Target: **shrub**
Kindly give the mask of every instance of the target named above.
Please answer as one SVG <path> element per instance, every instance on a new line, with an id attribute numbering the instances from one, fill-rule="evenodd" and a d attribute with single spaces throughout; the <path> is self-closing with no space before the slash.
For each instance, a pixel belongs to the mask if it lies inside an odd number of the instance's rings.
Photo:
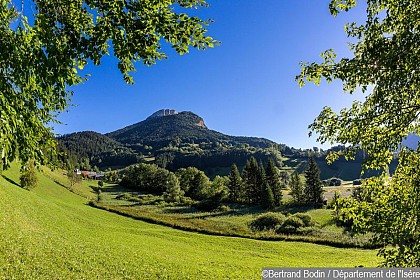
<path id="1" fill-rule="evenodd" d="M 294 227 L 289 225 L 285 225 L 287 226 L 282 226 L 277 229 L 276 232 L 276 233 L 281 234 L 293 234 L 297 233 L 297 228 Z"/>
<path id="2" fill-rule="evenodd" d="M 276 233 L 288 234 L 292 234 L 296 233 L 298 228 L 304 227 L 305 224 L 304 223 L 300 218 L 293 215 L 294 216 L 289 216 L 277 230 Z"/>
<path id="3" fill-rule="evenodd" d="M 279 213 L 267 213 L 260 215 L 252 221 L 249 224 L 249 228 L 252 230 L 256 231 L 260 231 L 274 229 L 282 225 L 285 220 L 286 219 L 284 215 Z"/>
<path id="4" fill-rule="evenodd" d="M 312 218 L 310 215 L 303 213 L 297 213 L 292 216 L 299 218 L 303 223 L 305 227 L 309 227 L 314 225 L 314 221 L 313 223 Z"/>
<path id="5" fill-rule="evenodd" d="M 202 211 L 212 211 L 219 207 L 220 205 L 220 203 L 211 199 L 206 199 L 194 204 L 194 206 L 195 208 Z"/>
<path id="6" fill-rule="evenodd" d="M 193 205 L 193 201 L 192 199 L 188 197 L 182 196 L 180 199 L 180 203 L 184 205 L 189 206 Z"/>
<path id="7" fill-rule="evenodd" d="M 303 235 L 310 235 L 315 233 L 319 233 L 320 231 L 321 230 L 317 227 L 310 226 L 312 227 L 305 227 L 297 228 L 296 230 L 296 234 Z"/>
<path id="8" fill-rule="evenodd" d="M 231 210 L 229 206 L 225 205 L 221 205 L 215 210 L 222 212 L 229 212 Z"/>
<path id="9" fill-rule="evenodd" d="M 130 195 L 132 194 L 126 193 L 122 194 L 121 194 L 115 197 L 116 199 L 121 200 L 128 200 L 133 197 Z"/>

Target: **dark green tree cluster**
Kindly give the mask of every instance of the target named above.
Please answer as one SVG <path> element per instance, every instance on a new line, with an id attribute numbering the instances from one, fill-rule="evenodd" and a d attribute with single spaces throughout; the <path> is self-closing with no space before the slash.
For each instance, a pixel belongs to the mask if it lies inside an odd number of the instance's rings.
<path id="1" fill-rule="evenodd" d="M 211 185 L 209 178 L 205 174 L 204 172 L 194 167 L 190 167 L 186 168 L 182 168 L 177 171 L 176 174 L 180 182 L 181 188 L 184 192 L 186 196 L 196 200 L 200 200 L 208 198 L 210 192 L 209 189 Z"/>
<path id="2" fill-rule="evenodd" d="M 102 134 L 90 131 L 85 131 L 64 135 L 58 137 L 57 154 L 58 165 L 63 167 L 63 163 L 66 163 L 66 169 L 71 165 L 71 166 L 82 169 L 89 170 L 95 165 L 101 168 L 112 166 L 128 166 L 142 161 L 142 154 L 138 153 L 118 142 Z"/>
<path id="3" fill-rule="evenodd" d="M 194 167 L 185 168 L 179 169 L 175 174 L 154 164 L 140 164 L 135 166 L 130 167 L 124 174 L 120 184 L 125 187 L 129 188 L 153 193 L 164 196 L 165 200 L 173 202 L 178 201 L 183 197 L 188 197 L 196 201 L 210 200 L 217 204 L 223 201 L 227 201 L 229 197 L 228 180 L 226 177 L 216 176 L 212 181 L 201 171 Z"/>
<path id="4" fill-rule="evenodd" d="M 280 178 L 279 172 L 272 159 L 268 160 L 268 164 L 265 168 L 262 163 L 258 164 L 256 158 L 252 157 L 247 161 L 241 176 L 236 165 L 233 165 L 230 172 L 228 185 L 229 193 L 229 199 L 233 202 L 253 204 L 262 206 L 262 207 L 271 209 L 281 205 L 282 197 L 282 189 L 284 186 Z"/>
<path id="5" fill-rule="evenodd" d="M 147 191 L 157 194 L 162 195 L 170 201 L 179 201 L 179 200 L 183 193 L 180 186 L 178 178 L 171 172 L 159 167 L 155 165 L 147 164 L 140 164 L 135 166 L 130 167 L 122 179 L 120 183 L 123 186 L 132 189 Z"/>

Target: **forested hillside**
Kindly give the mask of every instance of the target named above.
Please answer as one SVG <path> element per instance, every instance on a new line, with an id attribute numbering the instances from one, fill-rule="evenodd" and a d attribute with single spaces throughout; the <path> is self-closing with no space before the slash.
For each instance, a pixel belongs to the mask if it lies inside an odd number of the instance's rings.
<path id="1" fill-rule="evenodd" d="M 91 131 L 81 132 L 65 135 L 59 137 L 59 149 L 62 153 L 61 158 L 63 162 L 69 161 L 74 166 L 86 169 L 97 167 L 103 170 L 120 168 L 142 162 L 151 162 L 172 171 L 191 166 L 205 171 L 208 176 L 227 175 L 232 164 L 235 163 L 241 170 L 251 156 L 266 164 L 270 158 L 274 159 L 276 166 L 285 170 L 296 170 L 300 173 L 306 169 L 309 155 L 313 155 L 318 165 L 321 169 L 321 179 L 327 179 L 333 177 L 338 177 L 345 180 L 352 180 L 360 177 L 363 161 L 367 156 L 364 152 L 358 152 L 354 161 L 347 161 L 343 157 L 329 165 L 325 158 L 329 151 L 316 148 L 304 150 L 297 149 L 262 138 L 239 136 L 231 136 L 209 129 L 201 117 L 191 112 L 183 112 L 167 115 L 158 115 L 159 111 L 143 121 L 104 135 Z M 370 170 L 365 172 L 364 176 L 378 175 L 377 171 Z M 396 164 L 395 160 L 390 167 L 390 173 L 394 171 Z M 334 152 L 345 148 L 339 146 L 331 148 Z M 413 135 L 406 141 L 411 142 L 415 140 Z"/>

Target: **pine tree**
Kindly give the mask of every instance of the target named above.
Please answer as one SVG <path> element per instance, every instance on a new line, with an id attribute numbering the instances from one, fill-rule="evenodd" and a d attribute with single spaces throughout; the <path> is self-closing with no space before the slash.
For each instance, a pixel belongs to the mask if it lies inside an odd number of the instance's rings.
<path id="1" fill-rule="evenodd" d="M 304 188 L 300 175 L 295 171 L 292 175 L 291 177 L 289 186 L 290 190 L 290 194 L 295 202 L 298 203 L 303 203 L 305 199 Z"/>
<path id="2" fill-rule="evenodd" d="M 277 169 L 273 160 L 270 157 L 265 173 L 266 177 L 266 181 L 270 187 L 272 191 L 274 199 L 275 206 L 279 206 L 281 205 L 282 195 L 282 183 Z"/>
<path id="3" fill-rule="evenodd" d="M 237 164 L 233 164 L 231 170 L 229 174 L 229 182 L 228 186 L 229 190 L 229 199 L 233 202 L 242 202 L 244 194 L 242 179 L 240 175 L 239 171 L 236 165 Z"/>
<path id="4" fill-rule="evenodd" d="M 308 169 L 305 172 L 306 183 L 304 192 L 306 197 L 306 202 L 313 205 L 313 206 L 318 207 L 322 205 L 324 200 L 323 193 L 323 185 L 320 179 L 320 171 L 313 157 L 310 156 Z"/>
<path id="5" fill-rule="evenodd" d="M 263 184 L 262 191 L 262 195 L 261 206 L 267 209 L 273 209 L 276 207 L 275 200 L 272 190 L 270 186 L 267 181 Z"/>
<path id="6" fill-rule="evenodd" d="M 259 203 L 261 196 L 261 184 L 260 186 L 261 181 L 260 169 L 256 160 L 253 156 L 247 162 L 243 170 L 242 177 L 245 189 L 245 197 L 246 201 L 250 204 Z"/>
<path id="7" fill-rule="evenodd" d="M 259 205 L 263 205 L 264 196 L 266 195 L 266 187 L 265 189 L 266 180 L 265 169 L 263 164 L 262 161 L 260 161 L 258 167 L 256 175 L 256 182 L 257 180 L 256 187 L 257 187 L 255 193 L 256 191 L 256 201 Z"/>

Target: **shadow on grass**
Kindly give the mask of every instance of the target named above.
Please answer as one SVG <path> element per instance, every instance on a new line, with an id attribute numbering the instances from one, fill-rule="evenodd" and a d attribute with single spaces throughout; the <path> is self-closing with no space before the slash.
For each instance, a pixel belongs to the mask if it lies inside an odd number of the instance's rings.
<path id="1" fill-rule="evenodd" d="M 68 189 L 68 186 L 65 185 L 57 180 L 53 180 L 53 182 L 67 189 Z"/>
<path id="2" fill-rule="evenodd" d="M 16 186 L 21 187 L 20 184 L 19 184 L 13 180 L 4 175 L 2 175 L 3 178 L 10 183 Z"/>

